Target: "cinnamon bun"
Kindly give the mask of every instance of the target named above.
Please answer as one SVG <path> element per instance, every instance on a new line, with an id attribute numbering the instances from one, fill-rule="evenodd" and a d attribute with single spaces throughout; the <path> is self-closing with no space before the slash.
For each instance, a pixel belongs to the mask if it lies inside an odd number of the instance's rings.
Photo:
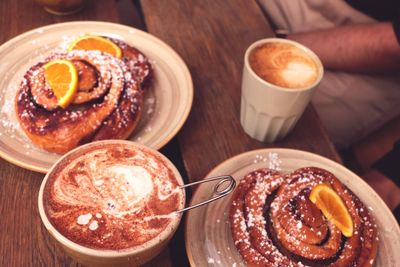
<path id="1" fill-rule="evenodd" d="M 122 53 L 122 59 L 127 65 L 133 76 L 142 85 L 142 89 L 144 89 L 148 86 L 153 75 L 152 67 L 147 57 L 135 48 L 120 40 L 113 38 L 105 37 L 117 45 L 121 49 Z"/>
<path id="2" fill-rule="evenodd" d="M 372 266 L 377 252 L 377 230 L 373 218 L 363 203 L 331 173 L 323 169 L 312 167 L 299 169 L 287 175 L 268 169 L 260 169 L 247 174 L 241 181 L 234 194 L 229 216 L 233 240 L 238 251 L 249 266 Z M 341 198 L 344 202 L 352 219 L 354 227 L 353 236 L 346 238 L 337 227 L 326 219 L 318 208 L 308 198 L 312 188 L 321 183 L 327 183 Z"/>
<path id="3" fill-rule="evenodd" d="M 25 74 L 15 98 L 15 110 L 21 127 L 34 144 L 48 151 L 62 154 L 77 146 L 94 140 L 111 139 L 125 139 L 131 134 L 139 121 L 143 103 L 143 94 L 142 85 L 151 74 L 151 67 L 143 54 L 121 41 L 124 57 L 120 60 L 108 54 L 97 51 L 89 51 L 79 50 L 67 52 L 55 52 L 29 69 Z M 50 61 L 61 59 L 72 61 L 78 72 L 78 91 L 72 104 L 64 109 L 57 107 L 57 99 L 46 81 L 43 66 Z"/>

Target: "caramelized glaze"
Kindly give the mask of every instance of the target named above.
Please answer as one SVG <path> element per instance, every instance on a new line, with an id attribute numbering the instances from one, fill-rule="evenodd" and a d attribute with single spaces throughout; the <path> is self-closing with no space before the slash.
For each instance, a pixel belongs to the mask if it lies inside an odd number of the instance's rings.
<path id="1" fill-rule="evenodd" d="M 94 140 L 113 139 L 127 139 L 136 126 L 140 118 L 143 102 L 143 87 L 147 86 L 152 72 L 151 66 L 146 57 L 136 49 L 119 40 L 111 39 L 121 46 L 123 53 L 122 61 L 108 54 L 97 51 L 86 51 L 80 50 L 62 53 L 53 53 L 45 59 L 31 67 L 25 74 L 15 99 L 15 108 L 18 119 L 22 128 L 33 143 L 48 151 L 62 154 L 77 146 Z M 62 59 L 71 60 L 77 68 L 79 77 L 77 94 L 72 104 L 64 109 L 58 107 L 56 98 L 46 81 L 43 67 L 48 61 Z"/>
<path id="2" fill-rule="evenodd" d="M 372 266 L 377 252 L 377 230 L 373 219 L 362 202 L 332 174 L 325 170 L 313 167 L 297 169 L 293 173 L 286 175 L 267 169 L 261 169 L 250 173 L 243 178 L 235 192 L 230 211 L 230 220 L 233 239 L 238 250 L 245 261 L 251 266 Z M 321 183 L 328 183 L 338 193 L 345 203 L 353 220 L 354 228 L 353 236 L 349 238 L 344 237 L 336 226 L 329 222 L 308 198 L 311 189 Z"/>

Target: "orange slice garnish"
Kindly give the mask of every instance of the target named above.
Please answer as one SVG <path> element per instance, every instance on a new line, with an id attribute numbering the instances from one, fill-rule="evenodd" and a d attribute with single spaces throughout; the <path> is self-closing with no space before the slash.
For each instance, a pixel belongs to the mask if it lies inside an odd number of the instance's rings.
<path id="1" fill-rule="evenodd" d="M 74 65 L 71 61 L 65 60 L 55 60 L 51 61 L 44 65 L 45 75 L 46 79 L 58 101 L 58 105 L 63 108 L 67 107 L 74 99 L 76 93 L 78 88 L 78 74 L 76 69 Z"/>
<path id="2" fill-rule="evenodd" d="M 74 41 L 72 42 L 68 48 L 68 51 L 77 50 L 99 50 L 99 51 L 108 53 L 118 58 L 121 58 L 122 54 L 121 50 L 116 44 L 109 40 L 105 38 L 99 36 L 91 35 L 85 35 L 78 38 Z"/>
<path id="3" fill-rule="evenodd" d="M 321 184 L 316 186 L 312 189 L 309 197 L 310 201 L 316 205 L 327 219 L 336 226 L 337 226 L 344 236 L 349 237 L 353 236 L 353 224 L 352 219 L 345 204 L 341 198 L 329 185 L 325 184 Z"/>

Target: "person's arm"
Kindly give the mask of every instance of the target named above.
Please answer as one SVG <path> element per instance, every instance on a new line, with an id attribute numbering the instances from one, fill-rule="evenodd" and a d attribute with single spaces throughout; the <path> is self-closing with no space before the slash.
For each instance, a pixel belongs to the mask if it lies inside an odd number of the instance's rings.
<path id="1" fill-rule="evenodd" d="M 400 46 L 393 28 L 393 24 L 389 22 L 376 22 L 378 23 L 357 24 L 342 26 L 324 30 L 289 34 L 287 38 L 303 44 L 315 52 L 320 58 L 324 66 L 328 69 L 355 72 L 377 72 L 400 71 Z"/>
<path id="2" fill-rule="evenodd" d="M 400 155 L 400 139 L 395 142 L 395 143 L 392 149 L 386 154 L 374 163 L 372 167 L 368 172 L 363 175 L 364 180 L 379 194 L 386 203 L 391 210 L 393 210 L 397 220 L 400 223 Z"/>
<path id="3" fill-rule="evenodd" d="M 378 170 L 372 169 L 362 175 L 363 179 L 373 188 L 384 201 L 391 210 L 395 210 L 400 204 L 400 189 L 390 178 L 386 176 Z"/>
<path id="4" fill-rule="evenodd" d="M 394 143 L 394 144 L 392 149 L 382 157 L 373 164 L 373 168 L 374 168 L 387 177 L 389 177 L 400 189 L 400 139 Z"/>

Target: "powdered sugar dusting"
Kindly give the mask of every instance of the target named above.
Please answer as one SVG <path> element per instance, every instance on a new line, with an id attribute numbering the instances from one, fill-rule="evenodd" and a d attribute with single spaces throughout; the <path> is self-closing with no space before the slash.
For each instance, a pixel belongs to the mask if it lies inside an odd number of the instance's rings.
<path id="1" fill-rule="evenodd" d="M 303 258 L 309 261 L 330 259 L 329 263 L 339 264 L 346 261 L 348 257 L 369 257 L 374 250 L 371 246 L 356 247 L 356 243 L 346 240 L 342 250 L 342 235 L 339 229 L 329 222 L 322 214 L 315 205 L 310 202 L 308 195 L 312 188 L 321 183 L 330 183 L 344 200 L 356 226 L 352 238 L 358 240 L 359 244 L 367 243 L 371 244 L 375 243 L 376 227 L 371 221 L 371 217 L 366 209 L 347 188 L 342 188 L 340 181 L 327 171 L 322 169 L 311 167 L 299 169 L 289 174 L 284 174 L 277 171 L 280 167 L 280 161 L 276 154 L 268 154 L 274 168 L 270 169 L 265 168 L 256 170 L 248 174 L 241 180 L 233 198 L 229 216 L 234 244 L 243 258 L 249 265 L 266 266 L 307 266 L 302 262 L 295 259 L 290 255 L 295 255 L 299 258 Z M 284 250 L 277 246 L 275 242 L 279 242 Z M 367 251 L 359 253 L 359 249 Z M 364 228 L 358 228 L 362 223 Z M 365 229 L 360 232 L 356 229 Z"/>
<path id="2" fill-rule="evenodd" d="M 262 162 L 267 162 L 268 159 L 265 157 L 261 155 L 256 155 L 253 161 L 254 165 L 255 164 Z"/>
<path id="3" fill-rule="evenodd" d="M 15 94 L 17 90 L 18 86 L 13 82 L 10 86 L 2 89 L 4 90 L 0 92 L 4 97 L 0 99 L 0 137 L 4 136 L 3 139 L 4 143 L 10 146 L 14 149 L 18 146 L 19 148 L 23 148 L 25 155 L 29 155 L 33 153 L 37 153 L 40 149 L 32 145 L 31 141 L 27 137 L 22 130 L 19 124 L 15 114 L 14 107 L 14 102 Z M 7 76 L 2 78 L 7 79 Z"/>
<path id="4" fill-rule="evenodd" d="M 7 133 L 12 134 L 19 129 L 19 124 L 17 121 L 13 119 L 12 115 L 14 112 L 14 103 L 13 99 L 6 99 L 3 105 L 0 110 L 0 122 L 4 129 Z M 11 89 L 15 92 L 17 90 L 15 89 Z"/>
<path id="5" fill-rule="evenodd" d="M 14 60 L 14 65 L 7 67 L 7 71 L 4 67 L 0 68 L 7 72 L 2 78 L 1 92 L 3 97 L 0 101 L 0 134 L 3 142 L 10 146 L 13 150 L 16 149 L 18 153 L 22 153 L 43 159 L 43 164 L 53 158 L 57 158 L 57 156 L 47 152 L 40 148 L 35 146 L 23 131 L 15 115 L 14 106 L 15 95 L 20 85 L 21 81 L 24 82 L 23 78 L 26 71 L 31 66 L 43 61 L 54 53 L 64 53 L 72 42 L 77 38 L 88 33 L 70 34 L 59 35 L 50 41 L 47 35 L 40 36 L 39 38 L 32 38 L 29 42 L 31 49 L 28 56 L 21 59 Z M 84 116 L 87 114 L 81 114 L 74 112 L 70 114 L 71 118 L 78 119 L 80 115 Z M 35 33 L 39 35 L 45 33 L 46 29 L 37 29 Z M 145 56 L 139 53 L 141 62 L 147 62 Z M 125 80 L 130 80 L 129 73 L 125 75 Z M 4 59 L 3 67 L 10 63 Z M 25 118 L 29 116 L 29 112 L 25 112 L 23 115 Z M 112 37 L 121 38 L 119 35 L 111 34 Z M 124 120 L 120 125 L 127 125 Z M 49 156 L 45 159 L 43 157 L 43 155 Z M 137 65 L 135 69 L 140 69 Z M 96 124 L 100 126 L 100 121 Z M 42 106 L 46 108 L 47 105 Z M 49 121 L 44 123 L 51 123 Z"/>
<path id="6" fill-rule="evenodd" d="M 278 153 L 272 152 L 271 152 L 268 154 L 269 164 L 268 168 L 273 170 L 280 171 L 281 169 L 281 164 L 282 162 L 279 157 Z"/>

